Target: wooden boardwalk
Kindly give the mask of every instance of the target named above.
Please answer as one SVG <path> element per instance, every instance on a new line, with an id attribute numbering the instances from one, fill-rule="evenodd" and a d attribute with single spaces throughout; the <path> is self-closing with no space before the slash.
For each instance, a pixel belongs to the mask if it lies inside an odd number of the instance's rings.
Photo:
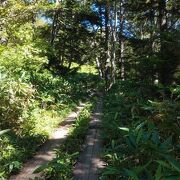
<path id="1" fill-rule="evenodd" d="M 76 180 L 97 180 L 98 178 L 98 173 L 100 168 L 101 170 L 104 166 L 104 162 L 100 160 L 100 156 L 102 141 L 100 136 L 101 126 L 102 105 L 103 106 L 102 100 L 102 96 L 101 96 L 96 108 L 94 112 L 91 117 L 91 122 L 90 120 L 89 128 L 84 146 L 85 146 L 84 150 L 78 159 L 78 161 L 74 169 L 73 174 L 73 179 Z M 24 167 L 19 174 L 11 176 L 9 180 L 25 180 L 34 179 L 37 177 L 41 177 L 42 180 L 41 174 L 33 174 L 34 170 L 41 166 L 43 164 L 49 162 L 55 158 L 56 156 L 54 152 L 54 148 L 55 150 L 61 144 L 62 144 L 68 135 L 68 133 L 69 129 L 75 121 L 76 119 L 79 115 L 81 111 L 85 106 L 85 104 L 81 104 L 78 108 L 77 112 L 75 112 L 71 113 L 68 117 L 55 132 L 52 136 L 42 147 L 35 156 L 24 165 Z"/>
<path id="2" fill-rule="evenodd" d="M 99 169 L 101 169 L 103 168 L 105 164 L 101 161 L 100 157 L 101 147 L 102 141 L 100 135 L 101 122 L 102 108 L 102 95 L 97 105 L 95 112 L 93 113 L 92 118 L 90 122 L 90 126 L 86 139 L 86 145 L 84 150 L 80 156 L 78 161 L 74 169 L 74 175 L 73 179 L 76 180 L 96 180 L 98 179 L 98 175 Z"/>
<path id="3" fill-rule="evenodd" d="M 55 158 L 56 156 L 54 152 L 54 149 L 58 147 L 65 140 L 68 135 L 69 129 L 79 115 L 81 111 L 85 106 L 85 104 L 80 104 L 76 112 L 72 112 L 61 125 L 53 134 L 49 140 L 45 143 L 33 158 L 26 163 L 25 163 L 24 167 L 19 174 L 11 176 L 9 179 L 12 180 L 26 180 L 33 179 L 36 177 L 40 177 L 40 174 L 33 174 L 34 170 L 41 166 L 43 164 L 49 162 Z"/>

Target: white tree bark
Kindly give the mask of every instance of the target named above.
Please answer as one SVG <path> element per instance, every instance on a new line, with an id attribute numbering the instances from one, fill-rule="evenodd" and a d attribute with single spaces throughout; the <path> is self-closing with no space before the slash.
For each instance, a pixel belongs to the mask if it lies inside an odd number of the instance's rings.
<path id="1" fill-rule="evenodd" d="M 123 0 L 121 0 L 120 3 L 120 8 L 119 13 L 120 11 L 119 15 L 120 17 L 119 16 L 120 24 L 120 31 L 119 35 L 120 51 L 120 58 L 119 62 L 120 60 L 120 65 L 121 71 L 120 76 L 122 80 L 125 80 L 125 69 L 124 62 L 125 64 L 124 54 L 125 44 L 123 36 L 124 22 L 124 13 Z"/>

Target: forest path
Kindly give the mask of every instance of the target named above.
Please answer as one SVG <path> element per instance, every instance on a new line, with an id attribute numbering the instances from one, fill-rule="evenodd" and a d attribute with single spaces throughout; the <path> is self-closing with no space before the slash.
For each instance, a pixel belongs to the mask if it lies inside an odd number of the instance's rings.
<path id="1" fill-rule="evenodd" d="M 102 140 L 100 135 L 101 129 L 101 120 L 103 104 L 103 96 L 104 95 L 100 94 L 99 102 L 97 104 L 95 111 L 92 115 L 90 123 L 89 130 L 87 133 L 86 141 L 84 150 L 80 156 L 78 161 L 74 169 L 74 173 L 73 171 L 74 176 L 73 179 L 76 180 L 97 180 L 98 178 L 98 171 L 104 167 L 104 163 L 100 158 L 101 149 L 102 145 Z"/>
<path id="2" fill-rule="evenodd" d="M 57 128 L 50 138 L 40 149 L 35 156 L 26 163 L 25 164 L 23 168 L 19 174 L 11 176 L 9 179 L 10 180 L 26 180 L 33 179 L 40 176 L 40 174 L 33 174 L 34 170 L 41 166 L 43 164 L 49 162 L 55 158 L 56 156 L 54 150 L 55 149 L 61 144 L 62 144 L 67 137 L 69 132 L 69 129 L 76 120 L 80 113 L 84 108 L 86 104 L 80 103 L 80 105 L 78 106 L 76 111 L 71 113 L 61 124 L 59 128 Z"/>

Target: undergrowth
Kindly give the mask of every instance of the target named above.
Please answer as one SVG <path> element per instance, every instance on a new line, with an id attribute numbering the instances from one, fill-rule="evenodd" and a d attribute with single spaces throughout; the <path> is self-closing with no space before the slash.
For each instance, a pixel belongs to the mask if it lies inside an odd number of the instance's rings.
<path id="1" fill-rule="evenodd" d="M 86 106 L 82 111 L 79 116 L 76 120 L 75 124 L 70 128 L 68 137 L 67 138 L 63 144 L 57 149 L 55 149 L 56 154 L 56 158 L 54 159 L 50 162 L 41 166 L 37 169 L 36 168 L 35 173 L 43 172 L 43 178 L 51 180 L 68 179 L 68 180 L 72 179 L 73 167 L 79 154 L 79 153 L 82 149 L 82 145 L 84 142 L 87 132 L 89 125 L 89 123 L 91 112 L 94 106 L 94 102 L 90 102 Z"/>
<path id="2" fill-rule="evenodd" d="M 177 86 L 166 88 L 159 86 L 150 85 L 145 83 L 137 83 L 129 81 L 119 82 L 108 92 L 105 98 L 104 103 L 103 128 L 104 150 L 103 156 L 105 161 L 107 164 L 106 168 L 102 171 L 101 178 L 102 180 L 121 179 L 146 180 L 160 180 L 164 179 L 171 180 L 180 179 L 180 175 L 179 150 L 180 146 L 179 142 L 180 132 L 179 130 L 180 126 L 179 121 L 180 115 L 179 90 L 179 86 Z"/>
<path id="3" fill-rule="evenodd" d="M 3 133 L 0 137 L 0 179 L 6 179 L 10 174 L 19 172 L 24 162 L 28 160 L 35 152 L 48 138 L 54 130 L 74 108 L 78 105 L 80 101 L 85 101 L 96 92 L 97 83 L 97 76 L 92 74 L 78 72 L 72 75 L 61 77 L 52 75 L 49 71 L 44 70 L 41 72 L 35 72 L 29 76 L 27 75 L 17 79 L 16 77 L 10 77 L 2 73 L 0 77 L 1 90 L 0 97 L 1 104 L 0 105 L 0 131 L 6 129 L 10 129 L 8 133 Z"/>

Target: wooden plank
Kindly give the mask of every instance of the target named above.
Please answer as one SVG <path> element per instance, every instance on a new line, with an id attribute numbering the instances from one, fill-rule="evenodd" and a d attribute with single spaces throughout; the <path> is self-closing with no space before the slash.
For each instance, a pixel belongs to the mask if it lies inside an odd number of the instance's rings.
<path id="1" fill-rule="evenodd" d="M 86 139 L 86 143 L 85 148 L 81 155 L 80 156 L 76 165 L 73 172 L 74 176 L 73 179 L 76 180 L 97 180 L 98 178 L 98 170 L 104 167 L 104 164 L 102 160 L 101 162 L 100 156 L 102 141 L 100 135 L 101 120 L 102 110 L 102 98 L 101 98 L 97 105 L 96 111 L 94 113 L 91 119 L 90 126 Z"/>

